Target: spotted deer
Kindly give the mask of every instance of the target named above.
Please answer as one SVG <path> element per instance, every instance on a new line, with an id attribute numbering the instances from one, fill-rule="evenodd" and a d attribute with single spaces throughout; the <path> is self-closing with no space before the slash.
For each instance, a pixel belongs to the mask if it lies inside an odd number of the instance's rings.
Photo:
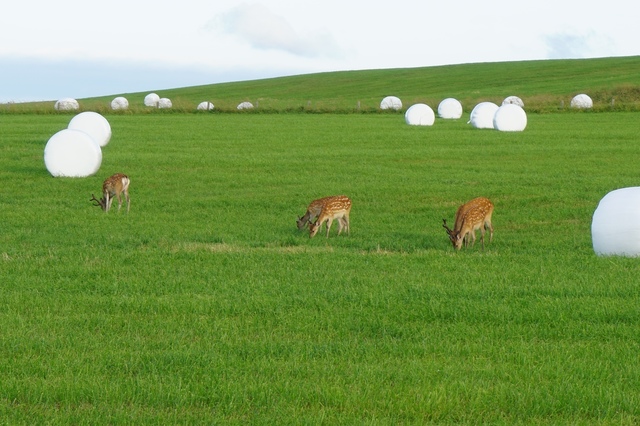
<path id="1" fill-rule="evenodd" d="M 303 229 L 308 225 L 306 224 L 311 224 L 313 220 L 317 218 L 321 211 L 325 203 L 329 200 L 340 196 L 330 196 L 314 200 L 309 204 L 306 211 L 304 215 L 296 220 L 297 226 L 299 230 Z"/>
<path id="2" fill-rule="evenodd" d="M 460 250 L 464 241 L 466 248 L 469 242 L 469 234 L 472 241 L 472 247 L 475 243 L 476 236 L 474 230 L 480 229 L 481 233 L 482 248 L 484 249 L 484 239 L 485 229 L 488 229 L 490 233 L 490 243 L 492 240 L 494 230 L 491 221 L 494 206 L 491 201 L 483 197 L 478 197 L 460 206 L 457 211 L 454 229 L 452 230 L 446 225 L 446 219 L 443 219 L 443 225 L 455 249 Z"/>
<path id="3" fill-rule="evenodd" d="M 349 215 L 352 203 L 350 199 L 346 196 L 342 195 L 338 196 L 332 197 L 325 202 L 316 221 L 309 225 L 310 238 L 313 238 L 317 233 L 324 222 L 327 222 L 326 227 L 327 231 L 326 235 L 328 239 L 331 225 L 333 220 L 338 219 L 338 236 L 341 233 L 343 228 L 346 229 L 347 234 L 350 234 Z"/>
<path id="4" fill-rule="evenodd" d="M 120 210 L 122 203 L 121 195 L 124 194 L 127 204 L 127 214 L 129 211 L 130 203 L 130 199 L 128 191 L 130 180 L 128 176 L 122 173 L 118 173 L 111 176 L 104 181 L 102 188 L 103 197 L 100 200 L 96 199 L 94 193 L 90 201 L 94 201 L 98 203 L 94 206 L 100 206 L 106 212 L 108 212 L 115 196 L 118 200 L 118 211 Z"/>

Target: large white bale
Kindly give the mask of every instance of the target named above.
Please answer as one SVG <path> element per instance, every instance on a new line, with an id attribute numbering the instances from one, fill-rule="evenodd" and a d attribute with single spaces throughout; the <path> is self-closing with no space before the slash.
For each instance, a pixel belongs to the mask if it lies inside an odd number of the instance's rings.
<path id="1" fill-rule="evenodd" d="M 238 110 L 250 109 L 254 108 L 253 104 L 251 102 L 245 101 L 246 102 L 241 102 L 237 107 Z"/>
<path id="2" fill-rule="evenodd" d="M 201 102 L 197 107 L 197 110 L 212 110 L 214 109 L 214 105 L 213 103 L 204 101 L 205 102 Z"/>
<path id="3" fill-rule="evenodd" d="M 83 112 L 73 117 L 69 123 L 68 129 L 82 131 L 86 133 L 102 147 L 107 145 L 111 139 L 112 133 L 109 122 L 101 115 L 99 113 L 87 111 L 88 112 Z"/>
<path id="4" fill-rule="evenodd" d="M 458 119 L 462 116 L 463 108 L 461 104 L 457 99 L 451 98 L 446 98 L 439 103 L 438 110 L 438 114 L 440 118 L 447 119 Z"/>
<path id="5" fill-rule="evenodd" d="M 172 108 L 172 101 L 168 98 L 160 98 L 158 102 L 157 107 L 161 109 L 167 109 Z"/>
<path id="6" fill-rule="evenodd" d="M 597 255 L 640 256 L 640 187 L 629 187 L 611 191 L 601 199 L 593 215 L 591 228 L 593 248 Z"/>
<path id="7" fill-rule="evenodd" d="M 128 109 L 129 105 L 129 104 L 128 100 L 124 97 L 117 97 L 112 100 L 111 105 L 112 110 L 124 110 Z"/>
<path id="8" fill-rule="evenodd" d="M 515 104 L 502 104 L 494 114 L 493 125 L 496 130 L 503 131 L 522 131 L 526 128 L 527 122 L 527 115 L 523 108 Z"/>
<path id="9" fill-rule="evenodd" d="M 144 105 L 150 107 L 157 107 L 160 99 L 159 95 L 155 93 L 150 93 L 144 97 Z"/>
<path id="10" fill-rule="evenodd" d="M 72 98 L 65 98 L 58 100 L 54 105 L 54 109 L 60 111 L 67 111 L 78 110 L 79 108 L 79 104 L 77 100 Z"/>
<path id="11" fill-rule="evenodd" d="M 50 174 L 55 177 L 85 177 L 93 175 L 99 170 L 102 159 L 102 152 L 100 147 L 96 141 L 88 134 L 80 130 L 68 129 L 64 129 L 53 135 L 46 144 L 44 152 L 44 159 L 45 165 Z"/>
<path id="12" fill-rule="evenodd" d="M 435 120 L 435 116 L 434 112 L 431 107 L 427 105 L 422 103 L 418 103 L 413 105 L 406 110 L 405 115 L 405 120 L 407 124 L 411 125 L 432 126 Z"/>
<path id="13" fill-rule="evenodd" d="M 524 108 L 524 103 L 520 97 L 516 96 L 509 96 L 503 100 L 502 105 L 511 104 L 517 105 L 518 106 L 522 108 Z"/>
<path id="14" fill-rule="evenodd" d="M 397 110 L 395 111 L 402 109 L 402 103 L 400 99 L 398 97 L 394 96 L 388 96 L 384 98 L 383 98 L 380 104 L 380 108 L 384 110 L 390 109 Z"/>
<path id="15" fill-rule="evenodd" d="M 499 107 L 495 104 L 491 102 L 481 102 L 474 107 L 470 115 L 470 119 L 469 123 L 471 123 L 473 127 L 480 129 L 493 129 L 494 127 L 493 121 L 495 114 Z"/>
<path id="16" fill-rule="evenodd" d="M 583 108 L 587 109 L 593 107 L 593 102 L 591 98 L 587 95 L 585 94 L 577 94 L 571 101 L 570 106 L 573 108 Z"/>

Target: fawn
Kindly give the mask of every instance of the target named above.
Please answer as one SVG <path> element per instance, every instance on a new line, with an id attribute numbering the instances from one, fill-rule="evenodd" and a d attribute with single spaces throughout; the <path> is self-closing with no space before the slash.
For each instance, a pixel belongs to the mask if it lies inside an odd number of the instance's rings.
<path id="1" fill-rule="evenodd" d="M 328 200 L 339 197 L 340 196 L 330 196 L 317 199 L 312 201 L 308 206 L 306 211 L 304 215 L 296 220 L 297 226 L 299 230 L 303 229 L 308 225 L 306 224 L 311 224 L 314 219 L 318 217 L 324 205 Z"/>
<path id="2" fill-rule="evenodd" d="M 489 230 L 490 234 L 490 243 L 492 240 L 494 230 L 491 221 L 494 206 L 491 201 L 483 197 L 478 197 L 460 206 L 457 211 L 454 229 L 452 230 L 446 225 L 446 219 L 443 219 L 443 225 L 455 249 L 459 250 L 464 242 L 466 247 L 469 241 L 469 234 L 471 237 L 473 247 L 476 237 L 475 230 L 480 228 L 482 247 L 484 250 L 484 238 L 485 228 Z"/>
<path id="3" fill-rule="evenodd" d="M 94 206 L 100 206 L 106 212 L 108 212 L 114 199 L 114 196 L 118 198 L 118 211 L 120 210 L 122 203 L 121 194 L 124 194 L 127 204 L 127 214 L 129 211 L 130 203 L 130 199 L 128 191 L 130 181 L 129 177 L 122 173 L 118 173 L 111 176 L 104 181 L 102 188 L 103 197 L 99 200 L 95 198 L 94 193 L 90 201 L 94 201 L 98 203 Z"/>
<path id="4" fill-rule="evenodd" d="M 326 221 L 327 232 L 326 236 L 329 237 L 329 233 L 332 222 L 334 219 L 338 219 L 338 236 L 345 227 L 348 235 L 350 232 L 349 215 L 352 203 L 348 197 L 342 195 L 328 198 L 320 211 L 317 220 L 313 223 L 309 223 L 310 239 L 315 236 L 324 222 Z"/>

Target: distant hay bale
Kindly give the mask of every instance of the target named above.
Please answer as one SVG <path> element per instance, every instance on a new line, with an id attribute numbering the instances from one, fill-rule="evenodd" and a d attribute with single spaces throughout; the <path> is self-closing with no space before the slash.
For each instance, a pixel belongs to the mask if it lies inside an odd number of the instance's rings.
<path id="1" fill-rule="evenodd" d="M 254 105 L 250 102 L 246 101 L 244 102 L 240 102 L 242 103 L 238 104 L 237 109 L 240 110 L 250 109 L 254 108 Z"/>
<path id="2" fill-rule="evenodd" d="M 422 103 L 418 103 L 413 105 L 406 110 L 405 115 L 405 120 L 407 124 L 411 125 L 432 126 L 435 120 L 435 116 L 434 112 L 431 107 L 427 105 Z"/>
<path id="3" fill-rule="evenodd" d="M 160 109 L 168 109 L 172 108 L 172 101 L 168 98 L 160 98 L 158 101 L 157 107 Z"/>
<path id="4" fill-rule="evenodd" d="M 214 108 L 214 104 L 210 102 L 204 101 L 205 102 L 201 102 L 197 107 L 197 110 L 213 110 Z"/>
<path id="5" fill-rule="evenodd" d="M 111 105 L 112 110 L 124 110 L 128 109 L 129 105 L 129 104 L 128 100 L 124 97 L 117 97 L 112 100 Z"/>
<path id="6" fill-rule="evenodd" d="M 522 131 L 526 128 L 527 122 L 527 116 L 523 108 L 518 105 L 507 103 L 500 106 L 494 114 L 493 125 L 496 130 L 503 131 Z"/>
<path id="7" fill-rule="evenodd" d="M 587 95 L 585 94 L 578 94 L 572 99 L 570 104 L 571 108 L 578 108 L 585 109 L 592 108 L 593 106 L 593 102 L 591 98 Z"/>
<path id="8" fill-rule="evenodd" d="M 495 114 L 499 107 L 495 104 L 491 102 L 481 102 L 474 107 L 470 115 L 470 121 L 467 123 L 471 123 L 473 127 L 480 129 L 494 129 L 494 124 L 493 122 Z"/>
<path id="9" fill-rule="evenodd" d="M 438 114 L 440 118 L 447 119 L 458 119 L 462 116 L 463 110 L 461 103 L 457 99 L 451 98 L 446 98 L 439 103 L 438 110 Z"/>
<path id="10" fill-rule="evenodd" d="M 79 104 L 77 100 L 72 98 L 65 98 L 58 100 L 54 105 L 54 109 L 60 111 L 67 111 L 78 110 L 79 108 Z"/>
<path id="11" fill-rule="evenodd" d="M 158 103 L 160 99 L 159 95 L 155 93 L 150 93 L 144 97 L 144 105 L 148 107 L 158 107 Z"/>
<path id="12" fill-rule="evenodd" d="M 383 110 L 391 109 L 396 111 L 402 109 L 402 103 L 400 99 L 398 97 L 394 96 L 388 96 L 384 98 L 383 98 L 380 104 L 380 108 Z"/>
<path id="13" fill-rule="evenodd" d="M 509 96 L 503 100 L 502 105 L 511 104 L 516 105 L 524 109 L 524 103 L 522 99 L 517 96 Z"/>

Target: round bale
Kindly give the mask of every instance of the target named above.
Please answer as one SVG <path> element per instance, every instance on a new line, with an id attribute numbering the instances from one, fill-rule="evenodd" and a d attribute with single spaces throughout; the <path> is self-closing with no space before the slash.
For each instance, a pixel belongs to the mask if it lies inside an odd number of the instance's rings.
<path id="1" fill-rule="evenodd" d="M 406 110 L 405 115 L 405 120 L 407 124 L 411 125 L 432 126 L 435 120 L 435 116 L 434 112 L 431 107 L 427 105 L 422 103 L 418 103 L 413 105 Z"/>
<path id="2" fill-rule="evenodd" d="M 593 215 L 591 228 L 593 248 L 596 254 L 602 256 L 616 255 L 633 257 L 640 256 L 640 187 L 628 187 L 611 191 L 601 199 Z"/>
<path id="3" fill-rule="evenodd" d="M 93 175 L 99 170 L 102 159 L 102 154 L 101 149 L 97 142 L 88 134 L 79 130 L 65 129 L 58 132 L 51 137 L 47 143 L 44 150 L 44 159 L 45 165 L 50 174 L 55 177 L 85 177 Z"/>

